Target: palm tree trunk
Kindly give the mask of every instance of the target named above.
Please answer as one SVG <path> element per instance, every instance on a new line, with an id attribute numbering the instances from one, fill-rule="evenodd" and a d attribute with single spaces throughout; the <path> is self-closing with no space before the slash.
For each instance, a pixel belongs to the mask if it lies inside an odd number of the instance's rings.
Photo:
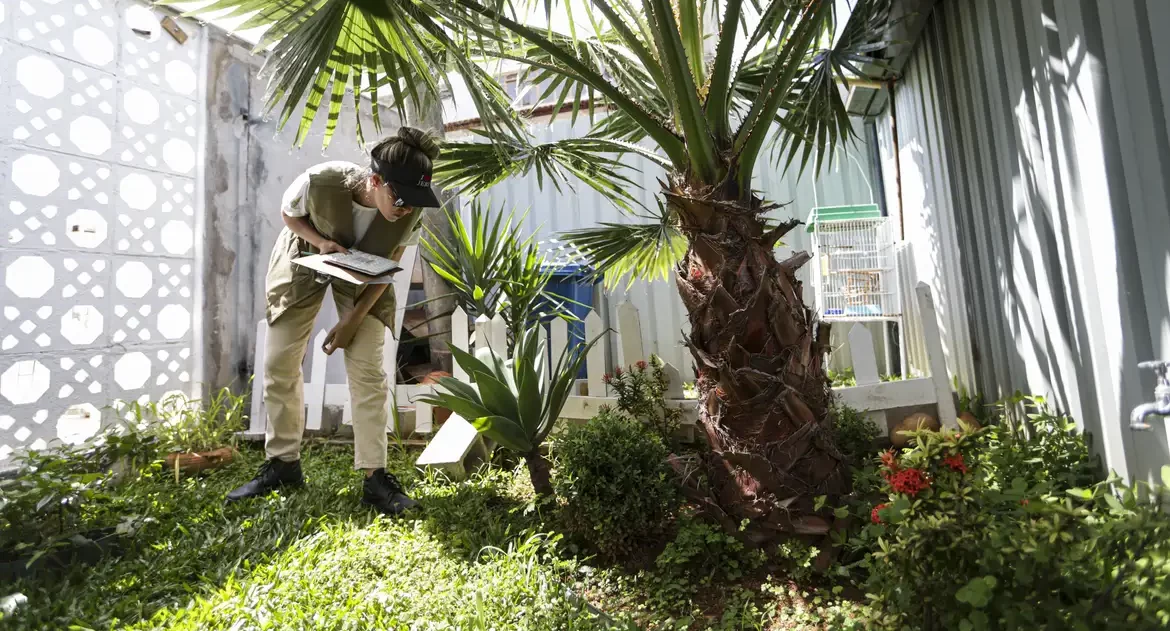
<path id="1" fill-rule="evenodd" d="M 439 370 L 451 373 L 453 364 L 451 354 L 447 345 L 451 340 L 451 331 L 444 323 L 444 317 L 456 309 L 454 296 L 440 300 L 433 300 L 438 297 L 451 295 L 452 291 L 448 283 L 423 261 L 421 247 L 416 264 L 422 266 L 424 296 L 428 301 L 423 307 L 432 330 L 438 330 L 429 340 L 429 349 L 432 364 Z M 408 99 L 406 105 L 407 124 L 429 131 L 441 139 L 446 135 L 442 116 L 442 103 L 437 99 L 429 99 L 421 108 L 417 107 Z M 424 228 L 442 239 L 451 239 L 453 234 L 443 210 L 431 209 L 424 213 L 422 221 Z M 456 195 L 445 189 L 439 189 L 439 197 L 445 208 L 457 208 L 458 202 L 451 199 Z"/>
<path id="2" fill-rule="evenodd" d="M 833 443 L 829 413 L 832 392 L 822 364 L 830 332 L 803 303 L 801 284 L 795 273 L 811 256 L 801 252 L 781 262 L 773 255 L 776 242 L 799 222 L 790 221 L 769 230 L 761 218 L 770 207 L 754 196 L 745 202 L 726 192 L 685 190 L 676 180 L 664 190 L 667 201 L 676 210 L 691 244 L 679 267 L 677 286 L 690 318 L 691 334 L 687 341 L 699 369 L 700 421 L 711 449 L 700 456 L 706 484 L 689 488 L 689 494 L 728 529 L 757 544 L 782 536 L 824 534 L 831 522 L 815 513 L 814 500 L 819 495 L 835 496 L 849 491 L 850 482 L 844 459 Z M 745 532 L 738 529 L 745 519 L 750 523 Z"/>
<path id="3" fill-rule="evenodd" d="M 550 465 L 544 455 L 539 452 L 539 446 L 530 453 L 524 456 L 527 467 L 529 471 L 531 481 L 537 496 L 542 498 L 553 497 L 555 493 L 551 483 Z"/>

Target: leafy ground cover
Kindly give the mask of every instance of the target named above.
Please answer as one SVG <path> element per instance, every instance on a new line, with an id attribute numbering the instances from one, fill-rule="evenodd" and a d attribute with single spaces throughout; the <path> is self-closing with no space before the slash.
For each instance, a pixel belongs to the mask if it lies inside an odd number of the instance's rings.
<path id="1" fill-rule="evenodd" d="M 824 506 L 840 523 L 830 542 L 792 540 L 765 548 L 751 547 L 678 502 L 635 502 L 624 496 L 663 482 L 661 436 L 627 411 L 598 420 L 611 430 L 571 429 L 550 444 L 559 505 L 537 501 L 521 458 L 504 453 L 464 482 L 454 482 L 413 469 L 414 453 L 393 446 L 391 467 L 421 503 L 421 510 L 401 520 L 374 516 L 358 504 L 360 474 L 352 471 L 349 447 L 310 442 L 304 453 L 307 488 L 227 506 L 223 494 L 249 477 L 264 456 L 246 445 L 235 463 L 202 476 L 180 478 L 146 457 L 118 482 L 103 483 L 76 502 L 68 520 L 69 532 L 121 527 L 132 532 L 121 548 L 90 564 L 3 585 L 0 597 L 19 592 L 28 600 L 0 618 L 0 629 L 550 629 L 927 629 L 1159 629 L 1170 623 L 1170 517 L 1148 502 L 1164 493 L 1163 488 L 1126 487 L 1104 476 L 1071 420 L 1052 413 L 1041 399 L 1012 401 L 993 412 L 999 421 L 978 432 L 919 433 L 917 446 L 898 452 L 879 452 L 876 429 L 851 409 L 835 410 L 837 438 L 853 470 L 853 491 L 838 507 Z M 30 536 L 17 510 L 4 510 L 0 541 L 52 541 L 56 512 L 37 518 L 44 531 Z M 38 459 L 44 475 L 27 477 L 54 493 L 91 473 L 72 474 L 64 464 Z M 630 522 L 581 531 L 609 503 Z M 597 536 L 626 539 L 621 546 L 599 545 Z M 128 452 L 143 451 L 134 441 L 112 445 Z"/>
<path id="2" fill-rule="evenodd" d="M 138 525 L 129 548 L 98 563 L 6 586 L 0 596 L 19 591 L 28 601 L 11 615 L 0 617 L 0 629 L 37 629 L 501 629 L 708 628 L 703 616 L 728 617 L 727 628 L 762 628 L 768 601 L 778 597 L 744 586 L 728 590 L 700 576 L 690 582 L 686 574 L 735 557 L 715 543 L 688 541 L 676 555 L 680 572 L 649 572 L 591 566 L 586 553 L 561 538 L 533 504 L 533 493 L 523 467 L 493 466 L 458 484 L 417 473 L 410 464 L 416 455 L 402 450 L 393 455 L 391 467 L 422 502 L 423 510 L 410 518 L 393 520 L 373 515 L 359 506 L 359 474 L 352 471 L 349 448 L 311 443 L 303 456 L 308 486 L 303 490 L 226 506 L 222 495 L 251 475 L 263 456 L 257 449 L 243 447 L 238 462 L 201 477 L 184 478 L 178 483 L 159 463 L 148 467 L 85 511 L 82 521 L 95 525 L 135 521 Z M 586 597 L 608 612 L 604 616 L 586 604 Z"/>

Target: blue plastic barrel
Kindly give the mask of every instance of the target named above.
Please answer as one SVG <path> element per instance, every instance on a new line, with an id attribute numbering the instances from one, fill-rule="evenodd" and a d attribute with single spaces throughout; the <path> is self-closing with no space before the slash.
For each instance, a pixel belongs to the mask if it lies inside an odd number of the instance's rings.
<path id="1" fill-rule="evenodd" d="M 546 288 L 547 293 L 564 298 L 564 306 L 577 320 L 568 322 L 569 342 L 570 349 L 585 342 L 584 320 L 592 309 L 596 280 L 592 275 L 592 269 L 586 265 L 577 263 L 547 264 L 543 271 L 552 271 L 552 276 Z M 584 363 L 577 377 L 585 378 L 588 372 Z M 555 367 L 557 357 L 551 357 Z M 549 320 L 545 319 L 546 327 Z"/>

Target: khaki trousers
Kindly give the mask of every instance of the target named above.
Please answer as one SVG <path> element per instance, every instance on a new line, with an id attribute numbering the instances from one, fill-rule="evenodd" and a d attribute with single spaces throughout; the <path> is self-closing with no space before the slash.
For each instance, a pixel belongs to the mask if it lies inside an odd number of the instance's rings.
<path id="1" fill-rule="evenodd" d="M 305 425 L 302 364 L 321 300 L 287 309 L 268 328 L 265 359 L 264 398 L 268 416 L 265 446 L 267 457 L 291 462 L 298 459 Z M 383 366 L 384 324 L 368 314 L 362 321 L 353 339 L 343 351 L 352 410 L 356 469 L 384 468 L 387 462 L 388 382 Z M 342 317 L 352 309 L 352 302 L 334 294 L 338 312 Z"/>

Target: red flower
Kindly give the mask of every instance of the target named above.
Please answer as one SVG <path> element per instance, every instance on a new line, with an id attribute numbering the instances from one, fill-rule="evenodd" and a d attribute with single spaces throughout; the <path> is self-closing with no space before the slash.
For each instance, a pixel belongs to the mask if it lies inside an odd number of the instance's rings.
<path id="1" fill-rule="evenodd" d="M 702 271 L 697 267 L 692 267 L 690 276 L 693 281 L 699 281 L 702 277 Z"/>
<path id="2" fill-rule="evenodd" d="M 605 373 L 602 378 L 603 382 L 603 383 L 608 384 L 612 381 L 612 377 L 609 373 Z"/>
<path id="3" fill-rule="evenodd" d="M 623 369 L 619 366 L 615 368 L 614 372 L 614 376 L 617 377 L 621 377 L 623 373 Z"/>
<path id="4" fill-rule="evenodd" d="M 639 360 L 635 365 L 638 370 L 640 371 L 644 371 L 647 367 L 647 362 L 643 360 Z"/>
<path id="5" fill-rule="evenodd" d="M 1020 504 L 1025 507 L 1029 505 L 1029 500 L 1026 498 L 1020 500 Z"/>
<path id="6" fill-rule="evenodd" d="M 922 471 L 918 469 L 911 468 L 903 470 L 897 472 L 887 478 L 890 485 L 895 492 L 905 494 L 913 497 L 930 486 L 930 481 Z"/>
<path id="7" fill-rule="evenodd" d="M 871 522 L 875 524 L 879 524 L 883 523 L 878 512 L 890 506 L 887 502 L 876 506 L 872 509 L 871 514 Z"/>
<path id="8" fill-rule="evenodd" d="M 897 457 L 892 449 L 884 452 L 880 456 L 883 466 L 892 472 L 896 472 L 900 469 L 897 461 Z"/>
<path id="9" fill-rule="evenodd" d="M 955 471 L 958 471 L 964 474 L 968 473 L 968 469 L 961 454 L 955 454 L 944 458 L 943 462 L 946 466 Z"/>

